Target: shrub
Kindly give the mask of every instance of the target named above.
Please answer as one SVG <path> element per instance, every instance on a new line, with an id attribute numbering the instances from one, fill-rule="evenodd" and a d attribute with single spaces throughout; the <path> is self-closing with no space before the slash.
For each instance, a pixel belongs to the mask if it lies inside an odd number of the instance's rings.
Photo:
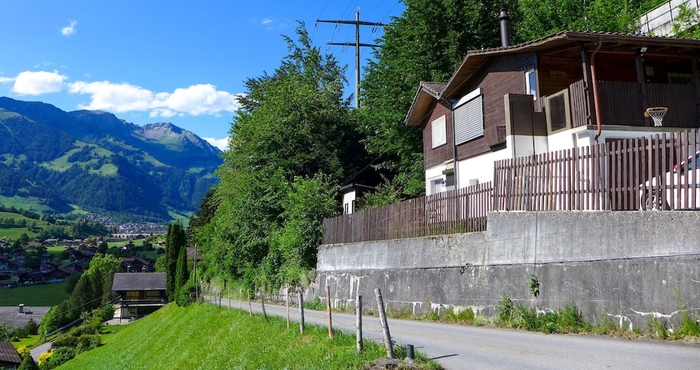
<path id="1" fill-rule="evenodd" d="M 76 354 L 75 349 L 68 347 L 63 347 L 56 350 L 52 350 L 50 356 L 42 363 L 40 356 L 40 365 L 41 370 L 48 370 L 53 369 L 61 365 L 74 358 Z"/>
<path id="2" fill-rule="evenodd" d="M 501 301 L 497 305 L 497 319 L 498 323 L 505 325 L 510 325 L 512 321 L 515 307 L 511 299 L 505 295 L 504 295 Z"/>
<path id="3" fill-rule="evenodd" d="M 18 353 L 23 360 L 27 355 L 30 355 L 30 349 L 25 345 L 21 345 L 17 350 Z"/>
<path id="4" fill-rule="evenodd" d="M 24 356 L 21 364 L 18 369 L 19 370 L 39 370 L 39 367 L 31 356 Z"/>
<path id="5" fill-rule="evenodd" d="M 176 298 L 176 302 L 178 306 L 184 307 L 194 302 L 195 298 L 196 287 L 194 282 L 190 280 L 178 290 Z"/>
<path id="6" fill-rule="evenodd" d="M 78 336 L 76 336 L 68 334 L 64 334 L 57 337 L 54 341 L 53 345 L 57 347 L 76 347 L 78 344 Z"/>
<path id="7" fill-rule="evenodd" d="M 27 335 L 36 335 L 38 332 L 38 324 L 32 319 L 34 318 L 30 318 L 26 325 L 25 324 L 24 330 Z"/>

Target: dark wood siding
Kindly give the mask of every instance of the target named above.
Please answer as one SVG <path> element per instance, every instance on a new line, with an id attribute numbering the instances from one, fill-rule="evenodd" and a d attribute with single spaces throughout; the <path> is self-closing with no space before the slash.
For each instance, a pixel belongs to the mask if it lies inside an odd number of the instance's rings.
<path id="1" fill-rule="evenodd" d="M 483 154 L 492 151 L 492 146 L 500 143 L 498 128 L 505 126 L 504 95 L 510 93 L 521 94 L 525 93 L 525 71 L 536 67 L 536 60 L 534 53 L 513 55 L 493 59 L 472 82 L 468 84 L 451 98 L 458 99 L 481 86 L 483 90 L 484 118 L 484 136 L 457 146 L 457 158 L 461 160 Z M 502 150 L 502 145 L 497 147 Z"/>
<path id="2" fill-rule="evenodd" d="M 446 161 L 453 159 L 454 153 L 453 143 L 454 137 L 452 121 L 452 115 L 450 107 L 442 103 L 436 105 L 430 116 L 426 120 L 424 124 L 423 137 L 424 148 L 425 158 L 424 156 L 425 170 L 444 163 Z M 445 114 L 446 138 L 446 144 L 432 149 L 432 139 L 431 122 Z"/>

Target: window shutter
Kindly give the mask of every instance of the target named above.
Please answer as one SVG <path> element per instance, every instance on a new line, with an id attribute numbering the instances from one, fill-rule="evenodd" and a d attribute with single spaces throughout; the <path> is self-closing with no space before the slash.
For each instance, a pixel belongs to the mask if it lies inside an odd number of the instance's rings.
<path id="1" fill-rule="evenodd" d="M 455 143 L 460 144 L 474 139 L 483 136 L 484 132 L 483 125 L 483 96 L 479 94 L 479 96 L 471 100 L 454 110 L 455 122 Z"/>

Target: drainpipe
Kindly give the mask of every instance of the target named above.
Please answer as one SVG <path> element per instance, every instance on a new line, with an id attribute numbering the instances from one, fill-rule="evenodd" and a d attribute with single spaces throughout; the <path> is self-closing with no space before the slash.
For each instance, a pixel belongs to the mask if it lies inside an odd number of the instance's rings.
<path id="1" fill-rule="evenodd" d="M 599 37 L 597 40 L 597 45 L 595 49 L 592 53 L 590 57 L 591 76 L 593 88 L 594 102 L 595 115 L 596 119 L 597 133 L 595 137 L 595 140 L 597 143 L 602 131 L 601 124 L 600 109 L 599 104 L 596 73 L 595 55 L 600 49 L 602 45 L 602 38 Z"/>

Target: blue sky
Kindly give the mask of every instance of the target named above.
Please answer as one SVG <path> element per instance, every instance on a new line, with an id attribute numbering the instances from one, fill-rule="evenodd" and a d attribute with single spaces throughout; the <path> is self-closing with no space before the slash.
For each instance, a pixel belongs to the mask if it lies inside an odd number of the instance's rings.
<path id="1" fill-rule="evenodd" d="M 298 20 L 305 22 L 314 44 L 347 65 L 348 95 L 354 92 L 354 47 L 327 46 L 327 42 L 354 42 L 355 26 L 316 23 L 316 19 L 331 20 L 354 20 L 357 9 L 362 21 L 390 23 L 391 16 L 400 16 L 405 6 L 397 0 L 323 0 L 294 1 L 182 0 L 122 0 L 116 1 L 74 0 L 0 0 L 2 48 L 0 55 L 0 95 L 27 101 L 42 101 L 67 111 L 84 109 L 108 111 L 129 122 L 141 125 L 158 122 L 169 122 L 195 133 L 221 148 L 225 145 L 234 112 L 237 108 L 236 96 L 244 92 L 245 79 L 273 72 L 288 51 L 281 34 L 296 39 L 295 30 Z M 362 26 L 361 43 L 373 43 L 382 33 L 382 29 Z M 362 63 L 371 56 L 370 48 L 361 48 Z"/>

